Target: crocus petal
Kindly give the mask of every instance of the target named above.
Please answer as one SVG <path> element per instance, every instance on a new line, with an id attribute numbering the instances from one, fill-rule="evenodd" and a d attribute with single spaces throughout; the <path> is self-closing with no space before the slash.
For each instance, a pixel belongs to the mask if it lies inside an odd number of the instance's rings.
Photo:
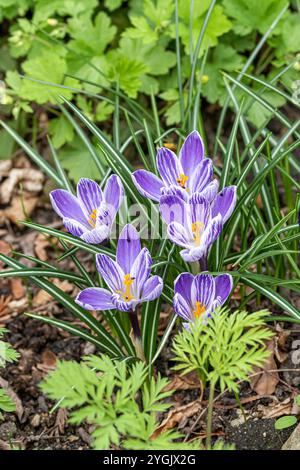
<path id="1" fill-rule="evenodd" d="M 163 287 L 163 282 L 162 278 L 156 275 L 155 276 L 151 276 L 145 283 L 143 288 L 141 298 L 142 296 L 142 301 L 151 301 L 159 297 L 161 294 Z"/>
<path id="2" fill-rule="evenodd" d="M 219 213 L 219 215 L 213 218 L 209 223 L 203 234 L 201 242 L 201 246 L 202 245 L 206 246 L 206 248 L 209 248 L 219 236 L 222 230 L 223 225 L 221 216 Z"/>
<path id="3" fill-rule="evenodd" d="M 108 256 L 104 254 L 97 254 L 96 257 L 96 267 L 98 271 L 101 275 L 107 284 L 110 289 L 114 292 L 119 291 L 124 291 L 124 286 L 123 282 L 124 274 L 120 266 L 113 260 Z"/>
<path id="4" fill-rule="evenodd" d="M 108 179 L 103 193 L 103 197 L 113 220 L 115 215 L 118 211 L 122 202 L 124 194 L 124 190 L 123 185 L 120 179 L 117 175 L 111 175 Z"/>
<path id="5" fill-rule="evenodd" d="M 214 217 L 218 214 L 221 214 L 224 224 L 231 215 L 234 209 L 236 202 L 236 186 L 231 186 L 229 187 L 225 187 L 216 197 L 212 204 L 212 217 Z"/>
<path id="6" fill-rule="evenodd" d="M 213 276 L 209 274 L 197 274 L 194 278 L 191 289 L 191 294 L 192 304 L 196 306 L 196 301 L 200 302 L 203 307 L 208 311 L 210 311 L 211 304 L 215 298 L 215 284 Z"/>
<path id="7" fill-rule="evenodd" d="M 180 153 L 180 159 L 184 174 L 191 177 L 196 167 L 204 157 L 204 147 L 202 139 L 197 131 L 193 131 L 188 135 L 183 144 Z"/>
<path id="8" fill-rule="evenodd" d="M 188 184 L 189 190 L 190 188 L 191 193 L 203 191 L 207 185 L 211 182 L 211 180 L 213 173 L 213 165 L 211 159 L 207 158 L 198 164 L 191 178 L 190 184 Z"/>
<path id="9" fill-rule="evenodd" d="M 184 261 L 189 262 L 195 262 L 201 259 L 206 253 L 206 247 L 202 245 L 199 246 L 185 249 L 185 250 L 180 251 L 180 254 Z"/>
<path id="10" fill-rule="evenodd" d="M 207 201 L 211 203 L 213 201 L 217 194 L 219 187 L 219 183 L 217 179 L 215 179 L 210 183 L 201 191 L 201 195 L 207 199 Z"/>
<path id="11" fill-rule="evenodd" d="M 111 227 L 113 220 L 114 216 L 114 212 L 113 214 L 105 201 L 102 201 L 99 208 L 98 207 L 96 218 L 96 226 L 97 228 L 103 225 L 107 225 L 107 226 Z"/>
<path id="12" fill-rule="evenodd" d="M 92 244 L 97 244 L 101 243 L 106 239 L 109 237 L 109 229 L 110 228 L 105 225 L 103 225 L 89 231 L 84 232 L 80 237 L 82 239 L 87 243 Z"/>
<path id="13" fill-rule="evenodd" d="M 158 149 L 157 156 L 157 167 L 160 174 L 163 180 L 166 185 L 176 185 L 178 181 L 176 181 L 179 176 L 183 171 L 176 155 L 172 151 L 168 149 L 163 147 L 163 148 Z"/>
<path id="14" fill-rule="evenodd" d="M 182 198 L 175 195 L 166 195 L 161 197 L 160 202 L 160 209 L 161 215 L 166 224 L 168 225 L 172 222 L 175 221 L 184 226 L 186 225 L 186 213 L 188 207 L 186 203 Z"/>
<path id="15" fill-rule="evenodd" d="M 63 218 L 76 220 L 82 224 L 88 227 L 89 226 L 87 222 L 86 218 L 76 197 L 72 195 L 72 194 L 65 190 L 58 189 L 51 192 L 49 196 L 50 196 L 50 200 L 52 204 L 53 208 L 57 214 Z"/>
<path id="16" fill-rule="evenodd" d="M 218 275 L 215 279 L 215 293 L 216 297 L 221 300 L 220 301 L 221 305 L 223 305 L 227 299 L 232 289 L 233 285 L 233 279 L 231 275 L 227 274 L 220 274 L 222 275 Z"/>
<path id="17" fill-rule="evenodd" d="M 191 212 L 191 217 L 192 223 L 194 223 L 198 222 L 202 223 L 204 227 L 206 227 L 209 221 L 211 216 L 211 212 L 209 203 L 202 195 L 198 193 L 194 193 L 189 199 L 189 201 Z"/>
<path id="18" fill-rule="evenodd" d="M 100 288 L 87 288 L 80 292 L 76 298 L 75 302 L 87 310 L 107 310 L 115 307 L 112 301 L 112 296 L 110 292 L 106 289 Z"/>
<path id="19" fill-rule="evenodd" d="M 173 300 L 173 305 L 175 313 L 181 317 L 185 320 L 190 321 L 192 320 L 192 313 L 191 309 L 185 299 L 178 293 L 176 293 Z"/>
<path id="20" fill-rule="evenodd" d="M 149 251 L 147 248 L 143 248 L 138 255 L 135 260 L 133 264 L 130 272 L 130 276 L 134 279 L 132 286 L 132 290 L 134 297 L 139 298 L 145 282 L 149 277 L 152 263 L 152 259 Z"/>
<path id="21" fill-rule="evenodd" d="M 127 224 L 123 229 L 119 237 L 117 248 L 116 256 L 117 262 L 123 270 L 125 274 L 130 274 L 132 266 L 137 256 L 141 250 L 141 246 L 140 239 L 139 235 L 136 229 L 131 224 Z"/>
<path id="22" fill-rule="evenodd" d="M 84 225 L 80 223 L 75 220 L 67 218 L 64 218 L 63 221 L 65 228 L 73 235 L 79 237 L 84 233 L 87 231 L 87 227 Z"/>
<path id="23" fill-rule="evenodd" d="M 191 288 L 194 276 L 187 272 L 181 274 L 175 279 L 174 284 L 174 290 L 175 294 L 178 293 L 184 298 L 190 307 L 192 307 L 191 302 Z"/>
<path id="24" fill-rule="evenodd" d="M 166 195 L 171 195 L 176 196 L 184 200 L 184 201 L 188 201 L 188 191 L 180 186 L 171 185 L 169 186 L 164 186 L 161 190 L 161 196 Z"/>
<path id="25" fill-rule="evenodd" d="M 138 190 L 142 195 L 155 201 L 159 201 L 161 194 L 161 190 L 164 185 L 163 181 L 155 175 L 148 171 L 144 170 L 136 170 L 132 175 L 132 179 L 135 185 Z"/>
<path id="26" fill-rule="evenodd" d="M 171 223 L 168 227 L 167 233 L 170 240 L 177 245 L 181 246 L 185 248 L 189 245 L 189 235 L 186 229 L 180 224 L 176 222 L 171 222 Z"/>
<path id="27" fill-rule="evenodd" d="M 99 207 L 102 200 L 102 191 L 99 185 L 95 181 L 85 178 L 81 178 L 77 185 L 77 196 L 83 211 L 89 220 L 91 213 Z"/>
<path id="28" fill-rule="evenodd" d="M 133 309 L 136 304 L 131 301 L 129 302 L 124 301 L 118 294 L 113 294 L 111 298 L 112 298 L 112 300 L 114 307 L 115 308 L 122 311 L 127 311 L 127 312 Z"/>

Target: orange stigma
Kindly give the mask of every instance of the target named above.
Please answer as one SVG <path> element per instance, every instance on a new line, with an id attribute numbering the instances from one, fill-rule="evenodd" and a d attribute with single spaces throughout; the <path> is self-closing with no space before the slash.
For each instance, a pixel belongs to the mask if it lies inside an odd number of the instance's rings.
<path id="1" fill-rule="evenodd" d="M 193 312 L 193 314 L 195 318 L 199 318 L 206 310 L 206 306 L 200 302 L 198 301 L 196 301 L 196 308 Z"/>
<path id="2" fill-rule="evenodd" d="M 179 185 L 183 188 L 186 189 L 186 183 L 188 180 L 189 179 L 188 176 L 187 176 L 182 173 L 181 172 L 176 180 Z"/>
<path id="3" fill-rule="evenodd" d="M 192 224 L 192 232 L 194 237 L 195 243 L 196 245 L 200 245 L 201 239 L 201 232 L 204 225 L 202 222 L 195 221 L 197 222 L 193 223 Z"/>
<path id="4" fill-rule="evenodd" d="M 93 210 L 89 216 L 89 217 L 88 221 L 90 225 L 94 228 L 96 226 L 95 222 L 96 222 L 97 213 L 97 209 L 93 209 Z"/>

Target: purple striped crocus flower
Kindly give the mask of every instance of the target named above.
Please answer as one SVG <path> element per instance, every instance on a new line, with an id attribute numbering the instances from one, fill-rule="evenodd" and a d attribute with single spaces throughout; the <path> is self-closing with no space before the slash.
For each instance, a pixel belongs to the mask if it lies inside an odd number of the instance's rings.
<path id="1" fill-rule="evenodd" d="M 216 179 L 212 180 L 213 172 L 213 167 L 212 160 L 204 157 L 204 147 L 202 139 L 197 131 L 194 131 L 188 135 L 183 144 L 178 158 L 170 149 L 163 147 L 157 150 L 157 168 L 161 178 L 148 171 L 142 169 L 135 171 L 132 175 L 133 182 L 142 195 L 155 201 L 159 201 L 162 195 L 176 192 L 179 195 L 184 199 L 195 192 L 201 192 L 210 202 L 216 196 L 218 189 L 218 182 Z"/>
<path id="2" fill-rule="evenodd" d="M 213 314 L 216 309 L 224 304 L 229 296 L 233 286 L 232 276 L 228 274 L 222 274 L 215 277 L 209 274 L 199 274 L 195 276 L 189 273 L 182 273 L 176 278 L 174 285 L 174 294 L 173 305 L 175 313 L 185 320 L 184 327 L 189 328 L 190 323 L 201 317 L 204 321 Z"/>
<path id="3" fill-rule="evenodd" d="M 50 193 L 50 199 L 54 210 L 63 220 L 64 225 L 71 234 L 79 237 L 89 244 L 98 244 L 108 238 L 116 215 L 122 202 L 124 191 L 122 183 L 120 179 L 117 175 L 111 175 L 107 181 L 103 193 L 100 187 L 95 181 L 85 178 L 80 179 L 77 186 L 77 197 L 65 190 L 59 189 L 55 190 Z"/>
<path id="4" fill-rule="evenodd" d="M 119 237 L 115 261 L 105 254 L 98 254 L 96 257 L 96 266 L 98 271 L 105 281 L 109 289 L 99 288 L 89 288 L 85 289 L 79 293 L 76 299 L 77 303 L 87 310 L 100 310 L 117 309 L 123 311 L 134 311 L 137 305 L 143 302 L 150 301 L 160 296 L 163 286 L 163 281 L 158 275 L 150 276 L 152 260 L 149 250 L 146 248 L 141 248 L 141 242 L 137 231 L 131 224 L 127 224 L 123 229 Z"/>
<path id="5" fill-rule="evenodd" d="M 236 202 L 236 186 L 231 186 L 223 189 L 215 198 L 211 204 L 201 193 L 194 193 L 185 201 L 177 195 L 166 195 L 161 197 L 160 204 L 160 209 L 162 217 L 168 226 L 167 230 L 168 236 L 175 244 L 184 248 L 180 253 L 183 259 L 188 262 L 194 262 L 202 259 L 206 260 L 209 249 L 214 242 L 219 236 L 225 223 L 232 213 Z M 203 270 L 207 269 L 205 261 Z"/>

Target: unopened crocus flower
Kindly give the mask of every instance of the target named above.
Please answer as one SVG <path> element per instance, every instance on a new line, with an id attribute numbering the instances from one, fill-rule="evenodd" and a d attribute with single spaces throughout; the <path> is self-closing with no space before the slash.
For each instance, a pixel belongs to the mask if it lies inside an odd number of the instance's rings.
<path id="1" fill-rule="evenodd" d="M 118 241 L 116 257 L 116 261 L 112 260 L 109 256 L 102 254 L 96 255 L 96 265 L 97 269 L 105 281 L 109 289 L 99 288 L 88 288 L 79 293 L 76 299 L 77 303 L 87 310 L 100 310 L 117 309 L 123 311 L 131 311 L 135 310 L 136 306 L 142 302 L 151 301 L 160 296 L 163 286 L 163 281 L 158 275 L 150 276 L 152 261 L 150 253 L 147 248 L 141 248 L 141 244 L 139 236 L 136 230 L 132 225 L 128 224 L 123 228 Z"/>
<path id="2" fill-rule="evenodd" d="M 165 147 L 158 149 L 156 162 L 160 178 L 148 171 L 142 169 L 135 171 L 132 175 L 133 182 L 142 195 L 155 201 L 159 201 L 162 195 L 176 192 L 184 199 L 195 192 L 201 192 L 210 202 L 214 198 L 218 190 L 218 182 L 216 179 L 212 180 L 213 172 L 213 167 L 212 160 L 204 157 L 204 147 L 202 139 L 197 131 L 192 131 L 185 140 L 180 151 L 179 157 L 172 151 Z"/>
<path id="3" fill-rule="evenodd" d="M 185 320 L 184 326 L 188 329 L 191 322 L 195 322 L 196 319 L 201 318 L 205 321 L 210 316 L 214 313 L 216 309 L 222 306 L 228 298 L 233 286 L 232 276 L 228 274 L 222 274 L 215 277 L 209 274 L 199 274 L 195 276 L 189 273 L 182 273 L 176 278 L 174 285 L 174 293 L 173 306 L 176 314 Z"/>
<path id="4" fill-rule="evenodd" d="M 167 230 L 168 236 L 175 244 L 180 246 L 184 249 L 180 253 L 183 259 L 188 262 L 192 262 L 207 258 L 208 251 L 211 246 L 219 236 L 225 223 L 232 213 L 236 202 L 236 186 L 231 186 L 223 189 L 216 197 L 211 204 L 202 194 L 196 193 L 189 197 L 187 202 L 176 195 L 166 195 L 161 197 L 160 204 L 160 209 L 162 217 L 168 226 Z M 204 270 L 208 269 L 205 266 Z"/>
<path id="5" fill-rule="evenodd" d="M 50 199 L 53 207 L 57 214 L 62 217 L 64 225 L 71 234 L 79 237 L 89 244 L 96 244 L 100 243 L 109 237 L 112 225 L 123 199 L 124 191 L 122 183 L 120 179 L 117 175 L 111 175 L 108 179 L 103 193 L 100 187 L 95 181 L 85 178 L 80 179 L 77 186 L 77 197 L 65 190 L 59 189 L 55 190 L 50 193 Z"/>

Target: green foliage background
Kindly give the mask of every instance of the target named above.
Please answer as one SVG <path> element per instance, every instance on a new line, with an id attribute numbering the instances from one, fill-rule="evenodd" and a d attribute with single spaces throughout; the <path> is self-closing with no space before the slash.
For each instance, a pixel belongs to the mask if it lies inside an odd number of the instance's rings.
<path id="1" fill-rule="evenodd" d="M 117 88 L 128 97 L 139 100 L 144 107 L 150 107 L 150 94 L 159 96 L 161 100 L 159 112 L 168 126 L 177 125 L 180 121 L 179 95 L 176 69 L 174 0 L 104 0 L 64 0 L 2 0 L 0 4 L 0 19 L 4 31 L 0 51 L 0 72 L 3 78 L 1 98 L 1 111 L 8 116 L 12 115 L 17 121 L 18 130 L 22 132 L 22 115 L 31 113 L 40 105 L 45 106 L 51 120 L 49 128 L 55 149 L 72 142 L 72 147 L 66 149 L 82 154 L 83 146 L 73 141 L 74 129 L 57 108 L 58 94 L 73 100 L 89 119 L 95 122 L 109 122 L 114 109 L 109 90 Z M 283 9 L 287 9 L 266 43 L 250 72 L 258 78 L 269 80 L 288 63 L 295 61 L 294 67 L 284 74 L 284 87 L 290 91 L 292 82 L 296 80 L 299 72 L 298 52 L 300 40 L 299 13 L 296 2 L 284 0 L 261 0 L 258 5 L 257 0 L 217 0 L 207 26 L 199 53 L 199 61 L 207 54 L 204 70 L 196 72 L 196 81 L 202 84 L 202 94 L 209 103 L 223 105 L 227 92 L 221 72 L 235 72 L 241 69 L 254 47 Z M 178 0 L 180 46 L 182 54 L 182 78 L 184 99 L 187 99 L 187 87 L 191 69 L 191 58 L 196 46 L 199 33 L 212 0 Z M 250 121 L 259 128 L 270 115 L 262 105 L 249 99 L 247 114 Z M 276 108 L 282 106 L 286 101 L 284 97 L 267 89 L 261 96 Z M 0 158 L 8 158 L 13 150 L 12 140 L 6 136 L 5 144 L 1 145 Z M 61 85 L 64 89 L 40 84 L 29 78 Z M 97 101 L 92 98 L 93 93 L 103 95 L 108 100 Z M 69 169 L 68 156 L 62 158 L 64 168 Z M 249 78 L 247 83 L 255 90 L 259 86 Z M 92 164 L 85 176 L 94 174 L 95 168 Z M 72 178 L 77 179 L 78 171 L 72 169 Z M 77 156 L 79 169 L 83 160 Z M 21 79 L 20 73 L 28 78 Z"/>

